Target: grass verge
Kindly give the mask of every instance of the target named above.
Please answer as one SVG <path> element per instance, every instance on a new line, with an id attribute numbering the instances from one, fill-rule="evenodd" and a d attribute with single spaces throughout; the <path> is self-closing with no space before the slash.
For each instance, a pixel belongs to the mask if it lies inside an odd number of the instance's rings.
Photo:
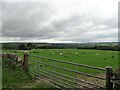
<path id="1" fill-rule="evenodd" d="M 29 75 L 26 73 L 25 72 L 22 67 L 14 66 L 12 65 L 14 64 L 7 65 L 8 64 L 8 60 L 7 59 L 3 59 L 2 75 L 2 89 L 5 90 L 12 89 L 21 88 L 25 89 L 23 88 L 28 88 L 35 89 L 35 90 L 39 88 L 39 89 L 42 88 L 51 88 L 53 87 L 44 82 L 39 80 L 34 79 Z"/>

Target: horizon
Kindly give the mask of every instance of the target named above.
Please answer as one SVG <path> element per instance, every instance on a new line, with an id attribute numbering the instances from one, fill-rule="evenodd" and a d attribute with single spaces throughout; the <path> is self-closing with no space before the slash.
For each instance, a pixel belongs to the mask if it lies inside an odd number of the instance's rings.
<path id="1" fill-rule="evenodd" d="M 52 43 L 48 42 L 21 42 L 23 41 L 19 42 L 15 42 L 9 41 L 11 42 L 0 42 L 1 44 L 4 43 L 12 43 L 10 44 L 15 43 L 36 43 L 43 44 L 41 43 L 50 44 L 78 44 L 91 43 L 120 43 L 120 42 L 80 42 L 74 43 L 76 42 L 72 43 L 65 43 L 67 42 L 62 43 L 58 42 L 60 43 L 54 43 L 50 42 Z"/>

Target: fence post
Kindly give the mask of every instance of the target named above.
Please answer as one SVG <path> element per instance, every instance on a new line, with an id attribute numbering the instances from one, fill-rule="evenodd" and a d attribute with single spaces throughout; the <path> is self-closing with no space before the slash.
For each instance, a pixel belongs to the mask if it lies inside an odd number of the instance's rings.
<path id="1" fill-rule="evenodd" d="M 28 53 L 26 53 L 25 52 L 24 57 L 23 61 L 24 60 L 23 66 L 26 72 L 28 71 Z"/>
<path id="2" fill-rule="evenodd" d="M 107 65 L 106 70 L 106 90 L 113 90 L 113 82 L 111 81 L 111 77 L 113 77 L 113 72 L 112 67 L 108 67 Z"/>
<path id="3" fill-rule="evenodd" d="M 115 77 L 114 80 L 115 78 L 114 82 L 114 86 L 115 90 L 119 90 L 120 88 L 120 69 L 119 67 L 116 71 L 115 69 L 114 76 Z"/>

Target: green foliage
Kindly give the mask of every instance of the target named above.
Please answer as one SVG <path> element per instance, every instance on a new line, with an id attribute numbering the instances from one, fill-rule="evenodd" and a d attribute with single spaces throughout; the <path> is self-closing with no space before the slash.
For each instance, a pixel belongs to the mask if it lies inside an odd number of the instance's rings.
<path id="1" fill-rule="evenodd" d="M 18 48 L 20 50 L 30 50 L 35 47 L 34 46 L 32 43 L 26 43 L 28 44 L 23 43 L 19 45 Z"/>
<path id="2" fill-rule="evenodd" d="M 5 90 L 8 88 L 50 88 L 52 87 L 44 82 L 38 83 L 40 82 L 36 83 L 35 84 L 35 80 L 28 74 L 24 71 L 22 67 L 19 67 L 12 63 L 11 60 L 9 60 L 5 58 L 4 57 L 2 64 L 3 62 L 2 73 L 2 88 Z"/>
<path id="3" fill-rule="evenodd" d="M 10 49 L 14 50 L 19 49 L 24 50 L 39 49 L 78 49 L 76 48 L 81 49 L 97 49 L 95 48 L 102 50 L 119 50 L 120 48 L 119 47 L 119 43 L 117 42 L 100 42 L 96 43 L 92 42 L 94 43 L 2 43 L 2 48 L 4 49 L 8 49 L 6 50 Z"/>
<path id="4" fill-rule="evenodd" d="M 114 46 L 104 45 L 96 45 L 94 46 L 80 46 L 76 48 L 79 49 L 88 49 L 101 50 L 107 50 L 118 51 L 118 46 Z"/>
<path id="5" fill-rule="evenodd" d="M 29 50 L 30 50 L 34 47 L 32 43 L 27 43 L 26 47 L 28 51 Z"/>
<path id="6" fill-rule="evenodd" d="M 22 50 L 26 50 L 27 49 L 25 44 L 20 44 L 18 47 L 18 49 Z"/>
<path id="7" fill-rule="evenodd" d="M 24 72 L 22 68 L 18 67 L 13 68 L 12 66 L 10 67 L 4 65 L 2 71 L 2 75 L 3 73 L 2 78 L 3 88 L 19 88 L 23 86 L 29 82 L 31 82 L 31 80 L 32 80 L 30 76 L 29 76 Z"/>

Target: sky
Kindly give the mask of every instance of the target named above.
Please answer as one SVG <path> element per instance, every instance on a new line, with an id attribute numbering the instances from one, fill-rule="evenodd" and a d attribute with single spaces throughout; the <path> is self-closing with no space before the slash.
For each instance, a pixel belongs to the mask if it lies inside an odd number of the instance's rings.
<path id="1" fill-rule="evenodd" d="M 72 43 L 93 42 L 114 42 L 118 41 L 118 1 L 120 0 L 5 0 L 0 3 L 0 12 L 2 12 L 0 19 L 0 29 L 2 29 L 0 33 L 1 37 L 0 42 L 37 42 L 58 43 Z"/>

